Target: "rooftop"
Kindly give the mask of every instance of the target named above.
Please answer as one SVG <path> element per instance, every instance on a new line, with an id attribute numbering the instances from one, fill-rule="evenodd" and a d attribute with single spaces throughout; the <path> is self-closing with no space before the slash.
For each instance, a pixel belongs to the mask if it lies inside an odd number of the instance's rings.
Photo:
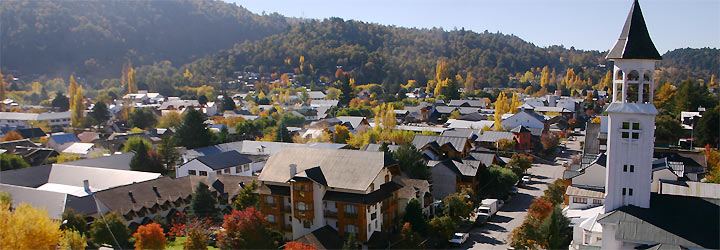
<path id="1" fill-rule="evenodd" d="M 249 163 L 253 161 L 237 151 L 233 150 L 209 156 L 201 156 L 194 159 L 201 162 L 207 166 L 215 170 L 218 170 Z"/>
<path id="2" fill-rule="evenodd" d="M 618 40 L 606 57 L 608 59 L 646 59 L 661 60 L 662 58 L 655 47 L 649 35 L 645 21 L 640 8 L 639 2 L 635 0 L 631 8 Z"/>

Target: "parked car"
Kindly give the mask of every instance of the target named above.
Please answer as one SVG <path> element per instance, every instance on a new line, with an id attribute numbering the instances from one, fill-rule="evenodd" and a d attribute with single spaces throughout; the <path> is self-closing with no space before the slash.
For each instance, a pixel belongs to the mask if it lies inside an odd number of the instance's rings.
<path id="1" fill-rule="evenodd" d="M 526 175 L 524 176 L 523 176 L 521 180 L 522 180 L 523 183 L 530 183 L 531 181 L 532 180 L 530 175 Z"/>
<path id="2" fill-rule="evenodd" d="M 448 241 L 452 244 L 461 245 L 466 242 L 469 237 L 469 233 L 455 233 L 451 239 Z"/>

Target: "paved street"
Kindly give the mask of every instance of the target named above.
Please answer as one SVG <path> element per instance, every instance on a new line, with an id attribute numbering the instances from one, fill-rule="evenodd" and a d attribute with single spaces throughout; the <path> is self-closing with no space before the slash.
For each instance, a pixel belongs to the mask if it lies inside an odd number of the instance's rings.
<path id="1" fill-rule="evenodd" d="M 542 195 L 548 184 L 561 177 L 564 167 L 560 164 L 551 165 L 545 164 L 533 164 L 533 166 L 529 171 L 533 176 L 532 182 L 528 185 L 519 186 L 519 193 L 482 227 L 476 227 L 471 230 L 469 240 L 464 244 L 457 249 L 507 249 L 507 245 L 508 235 L 517 227 L 521 225 L 526 215 L 526 212 L 533 199 Z M 576 136 L 575 140 L 566 142 L 567 151 L 557 158 L 558 162 L 569 159 L 574 153 L 581 153 L 579 142 L 584 140 L 584 136 Z"/>

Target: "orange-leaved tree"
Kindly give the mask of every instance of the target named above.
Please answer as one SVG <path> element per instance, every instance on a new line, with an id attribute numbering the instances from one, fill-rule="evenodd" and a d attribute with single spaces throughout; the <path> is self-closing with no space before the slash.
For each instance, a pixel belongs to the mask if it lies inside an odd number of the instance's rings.
<path id="1" fill-rule="evenodd" d="M 226 230 L 219 232 L 217 244 L 220 249 L 272 249 L 277 247 L 277 241 L 280 235 L 279 232 L 274 231 L 261 213 L 252 206 L 242 210 L 233 210 L 231 214 L 225 215 L 222 226 Z"/>
<path id="2" fill-rule="evenodd" d="M 136 249 L 163 249 L 165 246 L 165 235 L 162 227 L 158 224 L 154 222 L 143 226 L 142 225 L 138 227 L 137 232 L 133 234 L 133 238 L 135 238 L 135 243 L 134 245 Z"/>
<path id="3" fill-rule="evenodd" d="M 315 246 L 304 244 L 300 242 L 294 241 L 290 241 L 284 245 L 284 249 L 287 250 L 317 250 L 317 248 Z"/>
<path id="4" fill-rule="evenodd" d="M 14 131 L 13 131 L 6 133 L 4 137 L 3 136 L 3 141 L 9 141 L 20 140 L 24 139 L 20 134 Z"/>

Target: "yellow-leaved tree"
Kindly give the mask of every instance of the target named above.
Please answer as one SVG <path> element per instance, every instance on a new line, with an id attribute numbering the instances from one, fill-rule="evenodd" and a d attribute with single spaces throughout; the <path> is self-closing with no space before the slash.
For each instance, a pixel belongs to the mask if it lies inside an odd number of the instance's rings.
<path id="1" fill-rule="evenodd" d="M 27 204 L 21 204 L 11 211 L 10 208 L 11 204 L 6 202 L 0 202 L 0 249 L 56 249 L 61 237 L 60 222 L 49 218 L 46 211 L 39 209 Z"/>
<path id="2" fill-rule="evenodd" d="M 81 86 L 78 86 L 75 93 L 71 99 L 71 109 L 72 111 L 71 116 L 71 120 L 72 126 L 77 128 L 82 127 L 83 123 L 84 113 L 85 107 L 84 103 L 83 90 Z"/>
<path id="3" fill-rule="evenodd" d="M 75 80 L 73 75 L 71 75 L 69 79 L 69 85 L 68 90 L 70 109 L 72 110 L 74 106 L 73 100 L 76 93 L 77 89 L 79 85 L 78 84 Z"/>

